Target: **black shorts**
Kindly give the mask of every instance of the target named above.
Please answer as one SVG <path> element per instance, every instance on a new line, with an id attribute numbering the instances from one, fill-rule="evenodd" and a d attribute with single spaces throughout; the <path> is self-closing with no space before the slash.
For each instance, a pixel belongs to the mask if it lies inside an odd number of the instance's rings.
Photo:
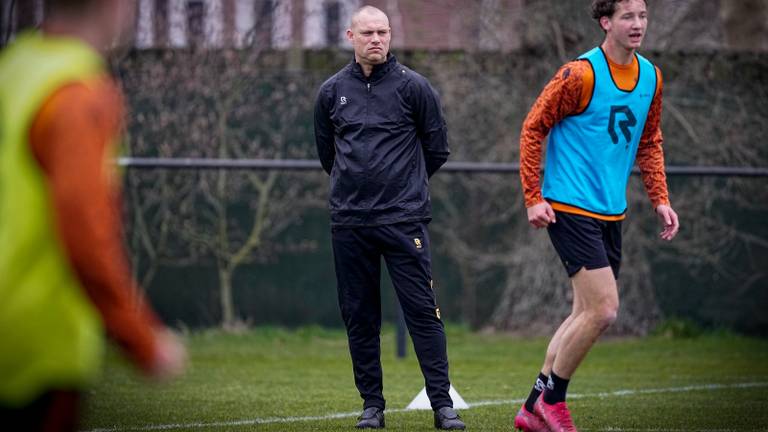
<path id="1" fill-rule="evenodd" d="M 618 279 L 621 261 L 621 231 L 622 221 L 605 221 L 586 216 L 556 211 L 556 223 L 547 225 L 550 238 L 570 278 L 583 268 L 590 270 L 602 268 L 610 266 L 616 279 Z"/>

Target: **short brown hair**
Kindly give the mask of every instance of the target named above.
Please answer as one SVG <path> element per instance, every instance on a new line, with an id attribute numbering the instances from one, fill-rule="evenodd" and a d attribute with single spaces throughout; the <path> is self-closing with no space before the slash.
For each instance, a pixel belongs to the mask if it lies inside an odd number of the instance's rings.
<path id="1" fill-rule="evenodd" d="M 591 8 L 592 13 L 592 17 L 599 23 L 602 16 L 612 17 L 615 12 L 617 3 L 619 3 L 626 0 L 593 0 Z M 647 4 L 647 0 L 643 0 Z"/>

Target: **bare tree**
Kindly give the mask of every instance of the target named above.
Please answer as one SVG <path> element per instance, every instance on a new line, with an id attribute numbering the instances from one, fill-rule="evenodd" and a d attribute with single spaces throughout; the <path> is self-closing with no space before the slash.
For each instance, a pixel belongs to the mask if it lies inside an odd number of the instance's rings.
<path id="1" fill-rule="evenodd" d="M 314 94 L 306 92 L 303 86 L 305 77 L 298 73 L 270 72 L 262 63 L 263 47 L 252 45 L 244 50 L 209 50 L 197 45 L 188 50 L 165 51 L 161 58 L 125 65 L 124 83 L 132 88 L 132 104 L 138 113 L 130 130 L 136 131 L 130 144 L 131 154 L 146 156 L 227 158 L 263 158 L 272 159 L 308 157 L 305 138 L 307 117 L 311 110 Z M 280 253 L 281 247 L 271 243 L 290 226 L 301 219 L 306 209 L 322 205 L 319 174 L 299 183 L 294 175 L 276 171 L 263 172 L 212 170 L 193 173 L 173 173 L 162 171 L 130 176 L 128 186 L 133 212 L 132 235 L 137 267 L 145 284 L 150 283 L 160 265 L 171 263 L 178 265 L 213 263 L 218 275 L 218 295 L 222 326 L 230 330 L 241 326 L 243 322 L 235 307 L 234 296 L 235 273 L 242 265 L 262 260 L 270 253 Z"/>
<path id="2" fill-rule="evenodd" d="M 768 0 L 747 0 L 738 2 L 730 1 L 720 1 L 720 17 L 724 30 L 724 38 L 727 47 L 732 49 L 756 51 L 764 51 L 768 49 Z"/>

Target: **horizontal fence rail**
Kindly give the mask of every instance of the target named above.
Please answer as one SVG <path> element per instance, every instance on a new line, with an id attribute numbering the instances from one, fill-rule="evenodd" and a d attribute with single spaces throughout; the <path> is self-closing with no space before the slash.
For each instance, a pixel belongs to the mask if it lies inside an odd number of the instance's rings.
<path id="1" fill-rule="evenodd" d="M 317 160 L 305 159 L 222 159 L 200 158 L 158 158 L 122 157 L 117 159 L 118 166 L 133 169 L 238 169 L 308 171 L 321 169 L 321 165 Z M 667 175 L 688 176 L 759 177 L 768 177 L 768 168 L 764 167 L 695 166 L 677 166 L 673 165 L 665 167 Z M 468 162 L 447 162 L 440 170 L 444 172 L 469 173 L 518 173 L 520 168 L 518 163 Z M 639 175 L 639 170 L 636 166 L 631 172 Z"/>

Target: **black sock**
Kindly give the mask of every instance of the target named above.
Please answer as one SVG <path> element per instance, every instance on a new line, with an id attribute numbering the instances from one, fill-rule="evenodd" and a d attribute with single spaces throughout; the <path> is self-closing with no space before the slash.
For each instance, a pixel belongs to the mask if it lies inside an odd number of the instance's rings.
<path id="1" fill-rule="evenodd" d="M 569 382 L 569 380 L 559 377 L 553 372 L 551 372 L 547 385 L 547 389 L 544 393 L 543 398 L 545 403 L 552 405 L 560 402 L 564 402 L 566 398 L 567 387 Z"/>
<path id="2" fill-rule="evenodd" d="M 524 406 L 528 412 L 533 413 L 534 411 L 534 404 L 536 400 L 545 388 L 548 380 L 547 376 L 540 372 Z"/>

